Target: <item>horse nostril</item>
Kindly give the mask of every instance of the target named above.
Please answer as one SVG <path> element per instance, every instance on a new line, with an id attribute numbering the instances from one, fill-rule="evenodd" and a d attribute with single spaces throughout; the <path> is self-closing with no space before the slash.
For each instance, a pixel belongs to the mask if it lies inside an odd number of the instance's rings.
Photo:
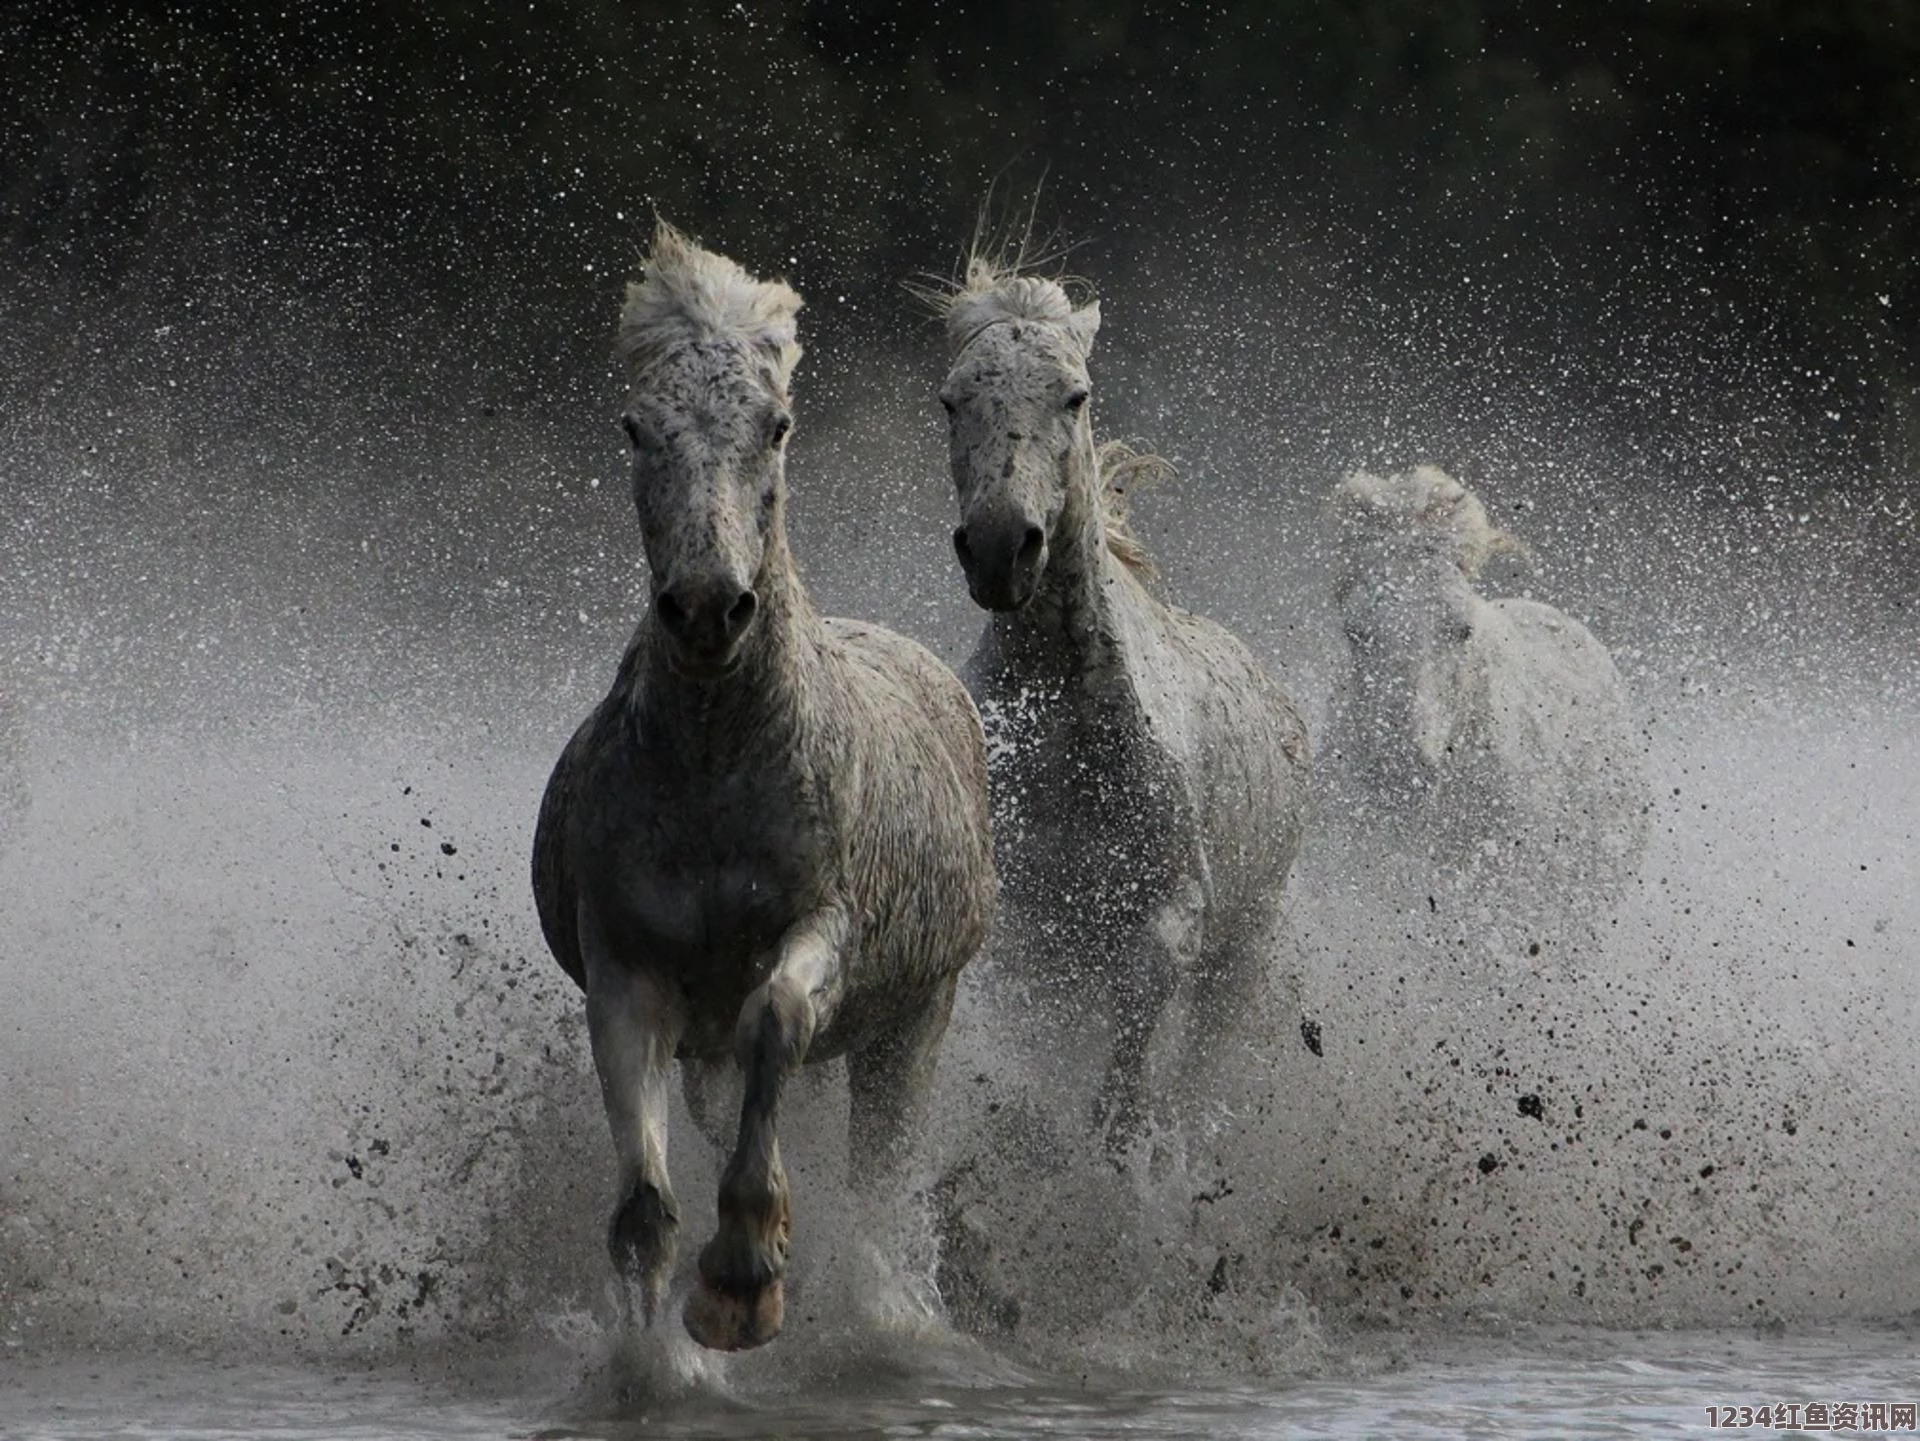
<path id="1" fill-rule="evenodd" d="M 963 566 L 971 564 L 972 555 L 966 532 L 965 527 L 957 527 L 953 533 L 953 544 L 956 555 Z"/>
<path id="2" fill-rule="evenodd" d="M 726 633 L 731 638 L 738 637 L 752 621 L 757 610 L 757 599 L 752 590 L 743 591 L 727 612 L 725 619 Z"/>
<path id="3" fill-rule="evenodd" d="M 671 592 L 662 591 L 656 600 L 656 609 L 662 623 L 670 634 L 677 636 L 683 635 L 689 622 L 688 613 Z"/>
<path id="4" fill-rule="evenodd" d="M 1036 525 L 1029 525 L 1024 533 L 1018 555 L 1019 560 L 1024 562 L 1037 557 L 1045 540 L 1044 532 Z"/>

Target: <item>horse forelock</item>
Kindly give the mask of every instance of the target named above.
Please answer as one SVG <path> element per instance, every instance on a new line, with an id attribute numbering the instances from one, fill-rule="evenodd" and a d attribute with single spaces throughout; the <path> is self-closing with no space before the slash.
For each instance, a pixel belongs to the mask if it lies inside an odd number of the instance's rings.
<path id="1" fill-rule="evenodd" d="M 1422 465 L 1384 477 L 1357 470 L 1342 479 L 1330 499 L 1334 513 L 1353 532 L 1375 538 L 1398 535 L 1426 539 L 1441 546 L 1466 576 L 1475 577 L 1492 556 L 1504 551 L 1531 558 L 1530 550 L 1510 533 L 1493 525 L 1483 504 L 1469 489 L 1436 465 Z"/>
<path id="2" fill-rule="evenodd" d="M 627 285 L 616 344 L 616 356 L 631 376 L 681 341 L 727 337 L 747 342 L 767 361 L 771 381 L 784 392 L 802 352 L 797 336 L 797 314 L 805 302 L 785 281 L 762 281 L 728 257 L 702 247 L 663 220 L 658 221 L 649 251 L 642 261 L 642 276 Z"/>
<path id="3" fill-rule="evenodd" d="M 1064 281 L 1024 269 L 1020 260 L 1005 261 L 976 250 L 968 256 L 962 278 L 957 282 L 910 286 L 944 323 L 950 348 L 956 355 L 988 328 L 998 323 L 1023 320 L 1062 326 L 1074 315 L 1075 303 Z"/>

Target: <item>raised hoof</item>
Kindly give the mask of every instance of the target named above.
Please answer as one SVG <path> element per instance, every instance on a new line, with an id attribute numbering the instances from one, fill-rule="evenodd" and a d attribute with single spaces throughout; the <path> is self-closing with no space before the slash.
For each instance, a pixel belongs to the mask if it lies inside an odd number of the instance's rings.
<path id="1" fill-rule="evenodd" d="M 689 1335 L 699 1344 L 711 1350 L 732 1352 L 754 1349 L 778 1337 L 783 1325 L 784 1301 L 783 1282 L 776 1278 L 755 1292 L 744 1296 L 717 1289 L 703 1279 L 688 1298 L 682 1320 Z"/>

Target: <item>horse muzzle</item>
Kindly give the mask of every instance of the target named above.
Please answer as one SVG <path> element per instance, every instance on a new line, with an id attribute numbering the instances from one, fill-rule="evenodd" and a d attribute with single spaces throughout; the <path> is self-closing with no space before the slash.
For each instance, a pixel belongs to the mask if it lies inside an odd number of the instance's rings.
<path id="1" fill-rule="evenodd" d="M 1023 516 L 977 519 L 955 529 L 952 541 L 974 603 L 989 611 L 1008 612 L 1023 609 L 1032 599 L 1049 555 L 1045 531 Z"/>
<path id="2" fill-rule="evenodd" d="M 654 599 L 654 610 L 669 643 L 669 658 L 678 673 L 696 679 L 711 679 L 727 674 L 738 664 L 741 648 L 757 617 L 758 603 L 754 591 L 728 579 L 717 577 L 682 581 L 663 587 Z"/>

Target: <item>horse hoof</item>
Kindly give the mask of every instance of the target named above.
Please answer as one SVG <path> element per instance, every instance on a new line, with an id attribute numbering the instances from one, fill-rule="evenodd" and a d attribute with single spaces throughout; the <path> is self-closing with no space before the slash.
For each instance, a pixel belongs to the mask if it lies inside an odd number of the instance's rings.
<path id="1" fill-rule="evenodd" d="M 784 1297 L 782 1280 L 775 1279 L 754 1293 L 743 1295 L 717 1289 L 703 1279 L 688 1298 L 683 1314 L 683 1323 L 689 1335 L 699 1344 L 711 1350 L 734 1352 L 756 1348 L 778 1337 L 783 1325 Z"/>

